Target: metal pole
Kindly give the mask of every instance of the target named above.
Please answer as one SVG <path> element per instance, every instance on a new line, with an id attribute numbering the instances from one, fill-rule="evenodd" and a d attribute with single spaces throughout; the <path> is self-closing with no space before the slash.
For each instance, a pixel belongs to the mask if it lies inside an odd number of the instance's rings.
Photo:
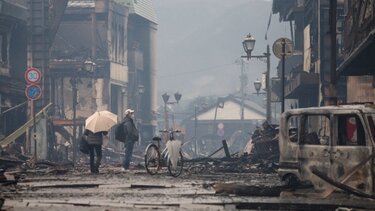
<path id="1" fill-rule="evenodd" d="M 281 82 L 282 82 L 281 87 L 281 99 L 282 97 L 281 104 L 281 112 L 282 114 L 285 110 L 285 43 L 286 45 L 285 39 L 282 39 L 282 65 Z"/>
<path id="2" fill-rule="evenodd" d="M 96 13 L 94 10 L 91 14 L 91 20 L 92 24 L 91 29 L 91 56 L 92 61 L 95 61 L 96 57 L 96 40 L 97 26 L 97 22 Z"/>
<path id="3" fill-rule="evenodd" d="M 217 113 L 218 107 L 218 103 L 217 101 L 215 108 L 214 122 L 213 125 L 213 133 L 215 136 L 216 129 L 216 125 Z"/>
<path id="4" fill-rule="evenodd" d="M 271 96 L 270 79 L 270 48 L 268 44 L 267 46 L 267 51 L 266 55 L 267 59 L 267 63 L 266 80 L 266 90 L 267 94 L 266 99 L 266 115 L 267 122 L 271 123 L 272 121 L 271 103 Z"/>
<path id="5" fill-rule="evenodd" d="M 336 105 L 337 103 L 336 88 L 336 16 L 337 0 L 330 0 L 330 30 L 331 52 L 331 58 L 330 83 L 329 95 L 330 99 L 329 100 L 329 105 Z"/>
<path id="6" fill-rule="evenodd" d="M 77 125 L 76 124 L 76 108 L 77 94 L 76 77 L 74 76 L 72 85 L 73 87 L 73 105 L 72 103 L 73 109 L 73 162 L 74 166 L 76 162 L 77 148 L 76 129 Z"/>
<path id="7" fill-rule="evenodd" d="M 244 85 L 245 87 L 244 78 L 245 80 L 244 71 L 244 62 L 242 58 L 241 61 L 241 76 L 240 78 L 241 82 L 241 86 L 240 90 L 241 94 L 241 129 L 243 132 L 244 128 Z"/>
<path id="8" fill-rule="evenodd" d="M 195 153 L 196 157 L 198 155 L 197 150 L 197 106 L 195 106 L 194 115 L 195 113 L 194 129 L 195 127 L 194 131 L 195 145 Z"/>
<path id="9" fill-rule="evenodd" d="M 165 124 L 165 130 L 168 130 L 169 128 L 168 116 L 167 107 L 167 103 L 165 103 L 164 106 L 164 110 Z"/>
<path id="10" fill-rule="evenodd" d="M 35 114 L 36 112 L 34 100 L 31 100 L 32 111 L 33 121 L 33 131 L 34 147 L 34 161 L 36 165 L 37 159 L 37 144 L 36 127 L 36 118 Z"/>

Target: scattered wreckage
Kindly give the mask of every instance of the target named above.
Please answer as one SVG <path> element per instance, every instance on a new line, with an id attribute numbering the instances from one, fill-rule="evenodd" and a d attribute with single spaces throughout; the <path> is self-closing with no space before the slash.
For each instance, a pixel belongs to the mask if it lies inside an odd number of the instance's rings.
<path id="1" fill-rule="evenodd" d="M 185 177 L 198 177 L 211 179 L 215 182 L 209 185 L 218 195 L 229 194 L 244 196 L 278 197 L 278 202 L 284 200 L 285 206 L 289 206 L 288 198 L 296 199 L 303 207 L 302 199 L 307 200 L 320 199 L 313 202 L 320 208 L 324 205 L 336 207 L 335 197 L 339 194 L 348 193 L 362 199 L 375 199 L 374 193 L 373 172 L 375 136 L 375 107 L 371 105 L 345 105 L 336 106 L 296 109 L 285 112 L 281 117 L 280 126 L 265 123 L 253 133 L 251 138 L 243 153 L 231 153 L 226 140 L 221 141 L 223 146 L 206 157 L 187 159 L 188 172 Z M 231 174 L 233 178 L 238 175 L 258 173 L 260 175 L 269 173 L 273 174 L 277 171 L 284 184 L 279 183 L 269 186 L 240 183 L 229 183 L 216 181 L 214 175 Z M 9 159 L 1 164 L 18 165 L 23 161 Z M 372 206 L 371 200 L 362 205 L 354 205 L 363 208 Z M 223 151 L 224 156 L 220 158 L 212 156 Z M 249 202 L 245 207 L 256 206 Z M 107 154 L 118 154 L 112 150 Z M 337 190 L 334 197 L 329 197 Z M 53 169 L 59 169 L 56 165 Z M 267 208 L 265 203 L 262 207 Z"/>

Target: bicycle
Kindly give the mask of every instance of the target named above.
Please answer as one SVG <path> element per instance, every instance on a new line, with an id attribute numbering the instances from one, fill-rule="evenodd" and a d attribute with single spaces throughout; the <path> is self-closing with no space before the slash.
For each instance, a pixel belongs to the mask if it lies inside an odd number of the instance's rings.
<path id="1" fill-rule="evenodd" d="M 183 156 L 181 150 L 181 146 L 179 149 L 179 155 L 177 161 L 177 165 L 173 165 L 170 159 L 170 158 L 167 146 L 160 154 L 160 144 L 161 138 L 157 136 L 156 136 L 152 138 L 152 140 L 157 142 L 157 144 L 153 143 L 149 144 L 146 148 L 145 153 L 145 165 L 147 172 L 151 175 L 155 175 L 162 167 L 166 165 L 170 174 L 174 177 L 178 177 L 181 173 L 183 169 Z M 158 131 L 164 133 L 168 133 L 168 136 L 167 145 L 169 141 L 178 141 L 174 139 L 174 134 L 177 133 L 182 132 L 178 130 L 161 130 L 163 131 Z"/>

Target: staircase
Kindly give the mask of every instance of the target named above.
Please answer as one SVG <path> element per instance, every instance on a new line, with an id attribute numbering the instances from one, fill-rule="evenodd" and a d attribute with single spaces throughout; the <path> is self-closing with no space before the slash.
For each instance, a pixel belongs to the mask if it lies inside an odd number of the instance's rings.
<path id="1" fill-rule="evenodd" d="M 34 125 L 34 119 L 32 118 L 29 120 L 23 125 L 7 137 L 1 140 L 0 141 L 0 147 L 5 147 L 10 144 L 14 142 L 17 138 L 24 134 L 28 129 Z M 40 118 L 44 116 L 42 115 L 46 115 L 46 113 L 50 107 L 51 107 L 52 103 L 50 103 L 46 106 L 35 115 L 35 122 L 38 122 Z"/>

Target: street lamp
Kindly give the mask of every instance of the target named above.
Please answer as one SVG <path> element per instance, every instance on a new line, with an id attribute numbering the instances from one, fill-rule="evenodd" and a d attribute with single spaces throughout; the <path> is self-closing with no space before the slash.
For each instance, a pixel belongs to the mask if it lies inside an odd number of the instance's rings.
<path id="1" fill-rule="evenodd" d="M 270 78 L 270 49 L 268 44 L 266 53 L 263 53 L 263 55 L 251 55 L 255 45 L 255 38 L 250 35 L 252 34 L 248 34 L 242 43 L 243 43 L 244 50 L 246 54 L 246 56 L 241 56 L 241 58 L 247 58 L 247 60 L 250 60 L 250 58 L 258 58 L 256 59 L 266 58 L 267 60 L 267 67 L 265 84 L 266 86 L 267 99 L 266 108 L 266 118 L 268 122 L 271 122 L 271 99 Z M 259 86 L 259 91 L 261 85 L 260 80 L 258 84 L 257 80 L 254 84 L 255 88 L 258 94 L 260 92 L 257 90 L 257 86 Z M 243 91 L 243 87 L 244 85 L 242 82 L 241 84 L 241 88 Z M 243 93 L 242 96 L 244 96 Z"/>
<path id="2" fill-rule="evenodd" d="M 94 67 L 95 69 L 96 64 L 90 60 L 85 60 L 83 64 L 83 69 L 86 71 L 91 73 L 94 72 Z"/>
<path id="3" fill-rule="evenodd" d="M 169 95 L 166 93 L 165 92 L 162 96 L 164 103 L 164 108 L 165 124 L 165 130 L 168 130 L 169 128 L 168 115 L 167 108 L 167 104 L 174 104 L 179 103 L 180 100 L 182 96 L 183 95 L 178 92 L 177 91 L 174 95 L 174 97 L 176 101 L 174 102 L 169 102 L 170 95 Z"/>
<path id="4" fill-rule="evenodd" d="M 245 51 L 247 55 L 247 56 L 248 61 L 251 57 L 251 53 L 254 48 L 255 44 L 255 38 L 250 35 L 252 34 L 248 34 L 245 38 L 243 42 L 244 51 Z"/>
<path id="5" fill-rule="evenodd" d="M 258 78 L 255 82 L 254 80 L 254 87 L 256 91 L 257 95 L 259 95 L 259 92 L 261 88 L 261 80 L 260 82 Z"/>

